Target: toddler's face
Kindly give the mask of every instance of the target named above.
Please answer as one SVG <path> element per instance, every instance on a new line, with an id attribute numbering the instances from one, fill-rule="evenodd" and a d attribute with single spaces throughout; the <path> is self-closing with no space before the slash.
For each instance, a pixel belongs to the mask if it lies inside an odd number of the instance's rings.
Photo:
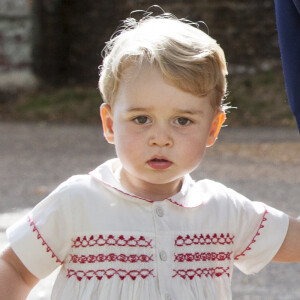
<path id="1" fill-rule="evenodd" d="M 134 67 L 129 67 L 125 73 L 121 82 L 112 109 L 108 104 L 104 104 L 101 108 L 105 136 L 108 141 L 115 144 L 117 154 L 122 163 L 121 182 L 125 188 L 139 196 L 155 200 L 164 199 L 178 192 L 184 175 L 194 170 L 199 164 L 207 146 L 213 145 L 224 118 L 224 113 L 214 110 L 211 105 L 208 97 L 198 97 L 182 91 L 164 80 L 158 68 L 146 66 L 138 70 Z M 159 193 L 164 194 L 159 197 Z"/>

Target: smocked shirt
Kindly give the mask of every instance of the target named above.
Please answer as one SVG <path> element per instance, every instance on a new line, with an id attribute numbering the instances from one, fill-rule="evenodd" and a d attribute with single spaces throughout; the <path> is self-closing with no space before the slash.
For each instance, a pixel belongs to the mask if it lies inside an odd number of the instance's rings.
<path id="1" fill-rule="evenodd" d="M 270 262 L 279 249 L 286 235 L 288 224 L 288 216 L 262 203 L 252 202 L 243 196 L 219 183 L 209 180 L 193 181 L 190 176 L 186 175 L 180 192 L 173 197 L 160 201 L 153 201 L 130 194 L 120 184 L 118 172 L 121 166 L 119 160 L 113 159 L 103 164 L 89 174 L 74 176 L 62 184 L 34 208 L 29 215 L 8 229 L 7 234 L 11 247 L 31 273 L 40 279 L 48 275 L 55 269 L 62 266 L 53 288 L 52 299 L 75 300 L 104 300 L 111 299 L 115 300 L 206 299 L 231 299 L 231 279 L 234 265 L 247 274 L 257 272 Z"/>

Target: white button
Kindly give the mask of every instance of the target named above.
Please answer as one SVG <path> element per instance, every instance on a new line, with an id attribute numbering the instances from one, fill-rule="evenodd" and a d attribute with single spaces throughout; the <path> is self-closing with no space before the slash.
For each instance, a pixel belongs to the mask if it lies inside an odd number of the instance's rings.
<path id="1" fill-rule="evenodd" d="M 156 213 L 159 217 L 163 217 L 164 213 L 163 209 L 159 206 L 156 208 Z"/>
<path id="2" fill-rule="evenodd" d="M 165 251 L 161 251 L 159 254 L 160 258 L 162 261 L 166 261 L 167 259 L 167 253 Z"/>
<path id="3" fill-rule="evenodd" d="M 166 293 L 165 300 L 172 300 L 171 296 L 168 294 L 167 295 Z"/>

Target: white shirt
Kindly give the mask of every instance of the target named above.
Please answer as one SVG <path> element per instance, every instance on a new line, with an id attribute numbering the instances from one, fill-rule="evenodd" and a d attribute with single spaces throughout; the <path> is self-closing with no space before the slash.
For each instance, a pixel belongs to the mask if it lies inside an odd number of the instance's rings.
<path id="1" fill-rule="evenodd" d="M 196 299 L 231 299 L 231 280 L 234 264 L 242 271 L 248 274 L 257 272 L 270 262 L 279 249 L 285 237 L 288 226 L 288 216 L 262 203 L 252 202 L 234 191 L 218 183 L 209 180 L 193 181 L 187 174 L 180 192 L 169 199 L 155 202 L 132 195 L 123 189 L 118 179 L 119 160 L 113 159 L 100 166 L 88 175 L 73 176 L 61 185 L 33 209 L 31 214 L 7 230 L 7 235 L 11 246 L 27 268 L 38 278 L 43 278 L 62 265 L 52 293 L 52 299 L 74 300 L 79 299 L 123 300 Z"/>

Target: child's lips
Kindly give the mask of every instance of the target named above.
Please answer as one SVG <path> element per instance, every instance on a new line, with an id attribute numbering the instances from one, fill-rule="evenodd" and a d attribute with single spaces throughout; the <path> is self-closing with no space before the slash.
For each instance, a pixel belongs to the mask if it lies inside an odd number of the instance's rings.
<path id="1" fill-rule="evenodd" d="M 153 157 L 146 163 L 152 168 L 156 170 L 163 170 L 169 168 L 173 163 L 166 158 L 164 157 Z"/>

